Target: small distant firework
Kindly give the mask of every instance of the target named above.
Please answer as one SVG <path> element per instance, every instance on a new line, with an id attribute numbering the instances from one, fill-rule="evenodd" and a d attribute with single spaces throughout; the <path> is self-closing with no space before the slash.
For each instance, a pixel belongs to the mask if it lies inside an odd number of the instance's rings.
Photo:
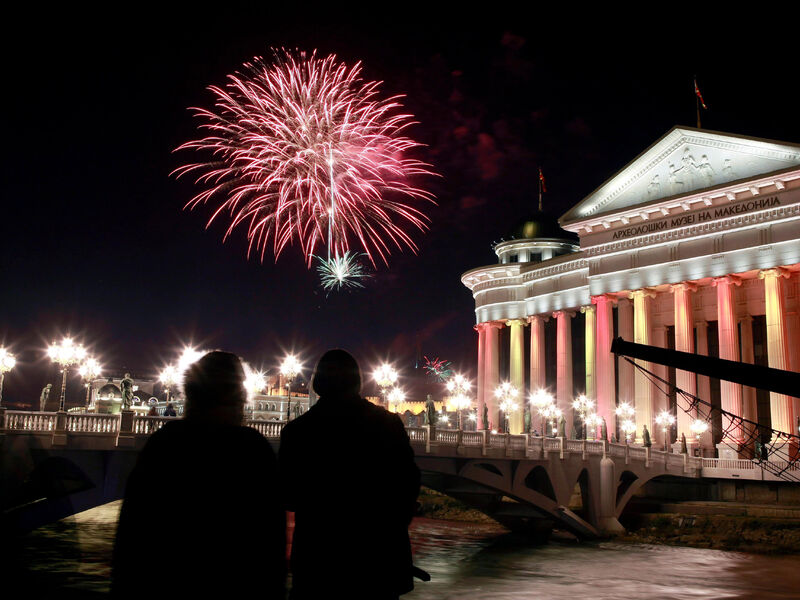
<path id="1" fill-rule="evenodd" d="M 423 356 L 425 363 L 423 367 L 429 375 L 437 379 L 438 381 L 443 382 L 447 381 L 452 375 L 451 362 L 437 357 L 430 359 L 426 356 Z"/>
<path id="2" fill-rule="evenodd" d="M 318 258 L 317 270 L 320 277 L 323 288 L 328 291 L 349 288 L 363 288 L 364 286 L 361 280 L 371 277 L 364 266 L 357 261 L 358 254 L 346 251 L 341 255 L 326 259 Z"/>
<path id="3" fill-rule="evenodd" d="M 417 249 L 406 228 L 426 230 L 428 218 L 417 206 L 420 201 L 434 201 L 430 193 L 411 184 L 412 177 L 431 174 L 426 164 L 407 155 L 421 145 L 403 134 L 414 117 L 400 112 L 399 97 L 380 98 L 378 82 L 363 82 L 360 63 L 350 67 L 332 55 L 323 58 L 285 50 L 276 52 L 272 63 L 256 57 L 222 87 L 209 87 L 217 100 L 213 109 L 194 109 L 207 136 L 183 144 L 178 150 L 201 151 L 207 158 L 176 169 L 177 176 L 191 174 L 206 188 L 185 205 L 190 209 L 209 202 L 214 204 L 209 223 L 226 215 L 230 221 L 225 238 L 240 224 L 248 229 L 248 253 L 259 252 L 262 259 L 270 247 L 276 259 L 288 244 L 298 241 L 310 269 L 322 246 L 327 246 L 327 259 L 319 267 L 325 288 L 355 286 L 364 275 L 353 259 L 360 251 L 374 267 L 378 259 L 385 264 L 393 247 Z"/>

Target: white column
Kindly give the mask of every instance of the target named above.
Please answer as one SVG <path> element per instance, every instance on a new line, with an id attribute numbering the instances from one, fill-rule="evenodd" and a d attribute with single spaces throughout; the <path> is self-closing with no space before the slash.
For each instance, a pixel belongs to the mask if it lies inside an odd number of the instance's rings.
<path id="1" fill-rule="evenodd" d="M 488 408 L 488 415 L 491 428 L 497 429 L 499 426 L 499 411 L 498 402 L 494 392 L 499 385 L 500 381 L 499 356 L 499 331 L 503 326 L 503 322 L 494 321 L 486 323 L 487 327 L 485 364 L 486 368 L 484 382 L 484 399 Z"/>
<path id="2" fill-rule="evenodd" d="M 641 440 L 644 425 L 649 430 L 652 440 L 654 429 L 653 424 L 654 416 L 653 395 L 652 391 L 653 385 L 644 373 L 637 368 L 634 375 L 635 401 L 635 420 L 637 429 L 636 434 L 637 440 Z M 651 290 L 642 289 L 632 292 L 629 296 L 633 299 L 634 309 L 634 342 L 646 345 L 651 345 L 651 300 L 654 294 Z M 652 371 L 652 366 L 650 362 L 637 360 L 636 363 L 640 365 L 645 369 Z"/>
<path id="3" fill-rule="evenodd" d="M 620 402 L 625 402 L 633 406 L 635 401 L 634 366 L 626 360 L 621 357 L 618 362 L 619 374 L 619 398 Z M 629 342 L 634 341 L 633 324 L 633 305 L 629 299 L 618 299 L 618 333 L 620 337 Z"/>
<path id="4" fill-rule="evenodd" d="M 708 322 L 704 320 L 695 323 L 697 338 L 697 353 L 704 356 L 708 356 Z M 698 375 L 697 377 L 698 397 L 706 402 L 711 402 L 710 380 L 708 376 Z M 700 440 L 701 447 L 705 450 L 704 455 L 709 455 L 713 456 L 713 435 L 711 427 L 712 423 L 708 422 L 709 428 Z M 703 414 L 708 413 L 705 410 Z"/>
<path id="5" fill-rule="evenodd" d="M 767 330 L 767 346 L 769 367 L 785 370 L 789 370 L 789 352 L 786 327 L 784 298 L 782 290 L 781 279 L 790 276 L 787 270 L 779 268 L 775 268 L 761 271 L 760 277 L 764 280 Z M 791 399 L 788 395 L 770 392 L 770 402 L 772 429 L 788 433 L 794 433 L 794 412 Z"/>
<path id="6" fill-rule="evenodd" d="M 481 323 L 474 326 L 475 330 L 478 331 L 478 364 L 477 379 L 477 407 L 478 429 L 488 429 L 488 424 L 483 422 L 484 406 L 486 401 L 485 396 L 486 360 L 486 333 L 487 327 L 486 323 Z"/>
<path id="7" fill-rule="evenodd" d="M 729 275 L 713 279 L 713 284 L 716 288 L 719 348 L 719 358 L 739 362 L 738 329 L 735 308 L 734 286 L 741 285 L 741 280 L 737 277 Z M 731 419 L 723 416 L 722 422 L 723 438 L 718 446 L 720 458 L 737 458 L 736 447 L 742 442 L 742 431 L 732 423 Z M 722 409 L 737 416 L 743 416 L 741 384 L 720 379 L 720 385 Z"/>
<path id="8" fill-rule="evenodd" d="M 652 383 L 651 392 L 653 400 L 653 413 L 654 417 L 663 411 L 669 411 L 669 397 L 661 389 L 667 389 L 667 385 Z M 652 328 L 652 344 L 657 347 L 666 349 L 668 344 L 666 326 L 656 326 Z M 664 380 L 668 380 L 668 369 L 666 365 L 662 365 L 651 363 L 653 372 Z M 658 448 L 663 449 L 665 445 L 664 433 L 661 427 L 656 427 L 656 433 L 653 437 L 653 441 L 658 440 Z M 671 443 L 671 430 L 666 431 L 667 443 Z"/>
<path id="9" fill-rule="evenodd" d="M 531 328 L 530 337 L 530 390 L 532 393 L 540 389 L 546 388 L 545 338 L 544 324 L 548 319 L 548 317 L 541 315 L 527 317 Z"/>
<path id="10" fill-rule="evenodd" d="M 753 329 L 752 330 L 753 319 L 750 315 L 746 315 L 740 319 L 741 337 L 741 346 L 742 350 L 741 357 L 742 362 L 750 364 L 754 364 L 755 359 L 754 354 Z M 742 386 L 742 394 L 743 418 L 756 423 L 758 422 L 756 389 L 748 386 Z M 752 434 L 754 428 L 747 428 L 748 434 Z"/>
<path id="11" fill-rule="evenodd" d="M 509 415 L 509 429 L 511 434 L 519 434 L 523 433 L 524 425 L 524 417 L 523 415 L 524 405 L 527 401 L 527 396 L 524 389 L 524 328 L 526 321 L 523 319 L 513 319 L 506 323 L 510 328 L 510 382 L 519 392 L 518 401 L 519 406 L 518 410 Z"/>

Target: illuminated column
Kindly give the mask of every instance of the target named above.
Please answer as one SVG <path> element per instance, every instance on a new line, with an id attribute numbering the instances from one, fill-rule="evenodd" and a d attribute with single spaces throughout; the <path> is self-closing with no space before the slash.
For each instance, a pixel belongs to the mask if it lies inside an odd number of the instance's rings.
<path id="1" fill-rule="evenodd" d="M 478 333 L 478 356 L 477 379 L 477 405 L 478 429 L 487 429 L 489 424 L 483 423 L 483 419 L 485 399 L 485 377 L 486 361 L 485 356 L 487 323 L 481 323 L 474 326 L 474 328 Z"/>
<path id="2" fill-rule="evenodd" d="M 741 279 L 729 275 L 713 279 L 713 284 L 716 288 L 719 349 L 719 358 L 739 362 L 738 329 L 735 308 L 734 286 L 741 285 Z M 743 410 L 741 385 L 736 383 L 720 379 L 721 409 L 742 417 Z M 742 440 L 742 432 L 737 429 L 731 430 L 731 420 L 723 417 L 723 438 L 720 444 L 740 444 Z M 738 458 L 735 456 L 725 456 L 724 458 Z M 721 452 L 720 458 L 724 457 Z"/>
<path id="3" fill-rule="evenodd" d="M 499 424 L 499 411 L 498 404 L 494 391 L 499 385 L 500 381 L 499 370 L 499 329 L 503 327 L 503 322 L 486 322 L 487 328 L 485 362 L 484 391 L 484 400 L 488 408 L 488 415 L 491 427 L 496 429 Z"/>
<path id="4" fill-rule="evenodd" d="M 594 305 L 580 307 L 581 312 L 585 315 L 585 377 L 586 381 L 584 394 L 589 398 L 596 401 L 596 317 L 596 313 Z"/>
<path id="5" fill-rule="evenodd" d="M 615 373 L 614 356 L 610 350 L 613 334 L 613 298 L 606 296 L 596 296 L 591 299 L 596 307 L 596 373 L 597 413 L 605 419 L 609 436 L 616 431 L 615 398 Z"/>
<path id="6" fill-rule="evenodd" d="M 652 383 L 640 370 L 636 369 L 634 374 L 635 422 L 637 429 L 636 434 L 637 440 L 641 439 L 644 424 L 653 438 L 654 431 L 653 422 L 654 411 L 653 402 Z M 634 311 L 634 342 L 646 345 L 651 345 L 651 299 L 655 294 L 649 290 L 643 289 L 632 292 L 629 296 L 633 299 Z M 648 370 L 652 371 L 652 363 L 637 360 L 636 363 Z"/>
<path id="7" fill-rule="evenodd" d="M 769 367 L 785 370 L 789 369 L 789 354 L 788 350 L 784 300 L 782 291 L 781 278 L 788 277 L 789 273 L 783 268 L 774 268 L 759 272 L 759 276 L 764 280 L 767 332 L 767 346 Z M 770 405 L 772 429 L 788 433 L 794 433 L 793 420 L 793 408 L 791 399 L 788 395 L 770 392 Z"/>
<path id="8" fill-rule="evenodd" d="M 653 382 L 651 392 L 653 400 L 653 416 L 669 409 L 669 397 L 660 390 L 664 385 L 660 385 Z M 668 344 L 667 337 L 667 330 L 666 326 L 656 326 L 652 328 L 652 345 L 657 347 L 666 349 Z M 667 366 L 654 363 L 651 363 L 651 370 L 657 375 L 665 380 L 669 379 Z M 661 427 L 656 427 L 655 432 L 651 431 L 652 436 L 654 440 L 658 439 L 659 447 L 663 449 L 664 445 L 664 436 Z M 668 430 L 666 435 L 669 439 L 672 430 Z M 670 438 L 667 443 L 671 442 Z"/>
<path id="9" fill-rule="evenodd" d="M 526 401 L 527 396 L 524 392 L 524 328 L 526 321 L 523 319 L 513 319 L 506 323 L 510 328 L 510 380 L 512 384 L 519 392 L 522 404 Z M 511 434 L 519 434 L 523 433 L 524 425 L 524 411 L 521 405 L 520 409 L 513 412 L 509 417 L 509 429 Z"/>
<path id="10" fill-rule="evenodd" d="M 750 315 L 746 315 L 740 320 L 741 328 L 741 360 L 746 363 L 753 364 L 755 360 L 754 353 L 753 331 L 752 327 L 753 319 Z M 753 422 L 758 422 L 756 389 L 748 386 L 742 386 L 743 412 L 742 416 L 746 419 Z"/>
<path id="11" fill-rule="evenodd" d="M 634 368 L 632 364 L 620 356 L 617 364 L 619 371 L 618 379 L 619 383 L 619 399 L 620 403 L 625 403 L 634 404 Z M 618 299 L 618 335 L 626 341 L 633 341 L 634 337 L 633 330 L 633 306 L 629 299 Z"/>
<path id="12" fill-rule="evenodd" d="M 562 310 L 552 313 L 557 323 L 557 340 L 556 349 L 557 371 L 557 384 L 556 395 L 557 405 L 565 415 L 571 414 L 570 410 L 572 403 L 573 387 L 571 329 L 571 319 L 575 313 Z"/>
<path id="13" fill-rule="evenodd" d="M 705 356 L 708 356 L 708 325 L 707 321 L 698 321 L 695 325 L 696 329 L 697 349 L 697 354 Z M 711 402 L 710 381 L 709 376 L 697 375 L 697 396 L 701 399 L 707 402 Z M 713 434 L 709 422 L 709 429 L 702 435 L 700 440 L 701 446 L 713 455 Z"/>
<path id="14" fill-rule="evenodd" d="M 697 289 L 695 284 L 683 282 L 672 286 L 674 310 L 675 348 L 678 351 L 694 353 L 694 330 L 692 300 L 690 293 Z M 683 409 L 687 407 L 687 400 L 678 395 L 676 400 L 677 404 L 677 412 L 678 438 L 683 434 L 689 439 L 693 436 L 689 427 L 696 416 L 696 409 L 690 414 Z M 696 373 L 682 370 L 676 370 L 676 387 L 693 395 L 697 395 L 696 382 Z"/>
<path id="15" fill-rule="evenodd" d="M 545 338 L 544 323 L 549 319 L 542 315 L 537 315 L 528 317 L 531 329 L 530 358 L 530 391 L 534 392 L 539 389 L 543 389 L 546 387 L 545 354 Z"/>

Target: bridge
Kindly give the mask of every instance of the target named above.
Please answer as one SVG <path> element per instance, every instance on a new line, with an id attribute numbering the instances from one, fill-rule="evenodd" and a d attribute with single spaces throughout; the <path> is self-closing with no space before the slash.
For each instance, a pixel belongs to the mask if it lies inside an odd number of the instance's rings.
<path id="1" fill-rule="evenodd" d="M 631 497 L 647 482 L 660 476 L 688 479 L 719 478 L 779 481 L 778 477 L 755 461 L 700 458 L 631 445 L 595 441 L 432 428 L 406 428 L 426 485 L 465 502 L 511 528 L 545 536 L 554 528 L 566 529 L 585 539 L 624 531 L 618 519 Z M 114 415 L 8 411 L 0 407 L 0 502 L 5 526 L 17 531 L 26 531 L 61 518 L 122 498 L 127 478 L 141 449 L 150 435 L 173 418 L 136 416 L 131 413 Z M 262 433 L 278 450 L 283 423 L 275 421 L 249 421 L 245 423 Z M 776 465 L 796 470 L 796 464 Z"/>

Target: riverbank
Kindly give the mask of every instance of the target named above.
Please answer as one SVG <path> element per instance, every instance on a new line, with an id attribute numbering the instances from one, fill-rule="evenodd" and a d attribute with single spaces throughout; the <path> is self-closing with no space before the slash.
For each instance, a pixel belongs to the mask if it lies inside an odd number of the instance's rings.
<path id="1" fill-rule="evenodd" d="M 636 515 L 634 523 L 628 523 L 628 533 L 615 539 L 620 542 L 642 544 L 661 544 L 762 554 L 800 554 L 800 520 L 776 518 L 705 514 L 701 515 L 662 513 Z"/>
<path id="2" fill-rule="evenodd" d="M 418 497 L 418 508 L 416 516 L 430 519 L 499 525 L 495 520 L 477 510 L 472 509 L 455 499 L 423 486 Z"/>

